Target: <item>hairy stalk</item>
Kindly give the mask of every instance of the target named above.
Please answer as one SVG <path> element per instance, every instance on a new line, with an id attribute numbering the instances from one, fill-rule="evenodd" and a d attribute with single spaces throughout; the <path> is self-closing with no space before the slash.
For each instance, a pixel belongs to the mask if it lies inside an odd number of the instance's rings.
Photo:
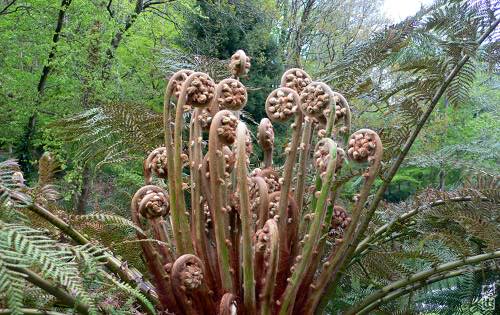
<path id="1" fill-rule="evenodd" d="M 332 253 L 327 262 L 323 265 L 323 269 L 319 278 L 311 287 L 310 297 L 307 302 L 306 310 L 313 312 L 322 296 L 323 291 L 326 287 L 330 278 L 335 274 L 346 259 L 349 254 L 355 239 L 354 237 L 358 223 L 362 217 L 362 211 L 370 192 L 370 190 L 377 176 L 380 169 L 383 151 L 382 144 L 379 137 L 374 131 L 367 129 L 361 129 L 353 134 L 349 142 L 349 146 L 348 155 L 350 159 L 359 162 L 368 162 L 369 166 L 368 170 L 362 175 L 365 179 L 351 214 L 352 221 L 347 230 L 340 246 Z"/>
<path id="2" fill-rule="evenodd" d="M 259 195 L 259 202 L 255 209 L 253 210 L 257 212 L 257 221 L 255 225 L 255 230 L 261 229 L 264 225 L 269 216 L 269 200 L 268 185 L 262 177 L 258 176 L 254 176 L 250 179 L 254 184 Z"/>
<path id="3" fill-rule="evenodd" d="M 223 204 L 223 187 L 225 187 L 224 174 L 224 160 L 222 150 L 222 141 L 230 142 L 231 139 L 226 139 L 232 137 L 232 142 L 234 142 L 234 134 L 237 120 L 236 117 L 226 110 L 222 110 L 215 115 L 211 123 L 209 139 L 209 148 L 208 152 L 209 156 L 210 184 L 213 201 L 213 217 L 217 251 L 218 269 L 220 275 L 223 292 L 233 292 L 233 285 L 230 270 L 229 241 L 226 237 L 225 215 L 227 205 Z"/>
<path id="4" fill-rule="evenodd" d="M 286 232 L 286 224 L 288 201 L 288 197 L 290 189 L 293 170 L 296 161 L 296 157 L 300 140 L 300 137 L 302 128 L 303 116 L 299 109 L 295 115 L 295 120 L 291 127 L 293 131 L 292 137 L 292 141 L 289 146 L 289 150 L 284 167 L 282 178 L 284 179 L 281 187 L 280 194 L 278 213 L 279 218 L 278 222 L 280 234 L 280 248 L 284 248 L 287 241 Z M 300 102 L 297 94 L 291 90 L 289 91 L 293 93 L 294 100 L 297 105 Z"/>
<path id="5" fill-rule="evenodd" d="M 435 267 L 415 274 L 407 278 L 392 283 L 375 292 L 356 304 L 356 306 L 350 309 L 346 314 L 360 314 L 359 312 L 365 313 L 373 309 L 377 303 L 371 304 L 388 294 L 412 284 L 424 281 L 437 274 L 448 271 L 468 265 L 473 265 L 488 260 L 495 259 L 500 257 L 500 250 L 489 253 L 468 257 L 454 261 L 448 262 Z"/>
<path id="6" fill-rule="evenodd" d="M 236 133 L 237 133 L 236 172 L 239 193 L 240 207 L 240 214 L 242 230 L 243 276 L 244 304 L 245 310 L 245 314 L 251 315 L 256 313 L 255 289 L 254 276 L 254 270 L 252 248 L 252 235 L 253 233 L 249 194 L 248 188 L 249 186 L 248 180 L 247 163 L 248 158 L 246 152 L 247 129 L 244 123 L 240 122 L 238 125 Z"/>
<path id="7" fill-rule="evenodd" d="M 194 111 L 190 126 L 190 139 L 189 143 L 190 147 L 190 154 L 191 162 L 190 166 L 191 170 L 191 207 L 193 227 L 193 241 L 197 255 L 203 261 L 209 261 L 208 248 L 207 239 L 205 235 L 204 217 L 202 199 L 202 163 L 203 159 L 202 146 L 202 132 L 199 118 L 202 110 L 198 108 L 194 110 Z M 214 270 L 212 270 L 210 264 L 207 264 L 205 272 L 206 273 L 205 277 L 209 287 L 213 287 L 214 283 Z"/>
<path id="8" fill-rule="evenodd" d="M 323 184 L 317 202 L 313 221 L 311 225 L 307 236 L 304 237 L 305 243 L 300 256 L 297 256 L 298 260 L 297 265 L 293 268 L 295 269 L 291 276 L 287 287 L 282 297 L 281 308 L 279 314 L 284 315 L 288 314 L 293 310 L 294 302 L 298 289 L 312 258 L 313 249 L 319 238 L 321 230 L 321 226 L 326 210 L 326 203 L 334 177 L 337 151 L 337 147 L 334 141 L 330 139 L 323 139 L 318 145 L 324 144 L 329 153 L 329 158 L 326 173 L 323 178 Z"/>
<path id="9" fill-rule="evenodd" d="M 309 158 L 310 153 L 312 128 L 312 119 L 306 116 L 304 120 L 305 121 L 300 145 L 299 162 L 297 174 L 297 178 L 296 187 L 294 192 L 294 196 L 298 206 L 301 211 L 303 210 L 305 179 L 307 170 L 307 166 Z M 302 217 L 304 213 L 300 213 L 300 217 Z"/>
<path id="10" fill-rule="evenodd" d="M 274 219 L 268 219 L 262 229 L 256 232 L 255 257 L 255 274 L 257 281 L 258 302 L 259 314 L 264 315 L 270 315 L 272 311 L 274 291 L 278 269 L 279 255 L 279 233 L 277 223 Z"/>
<path id="11" fill-rule="evenodd" d="M 183 113 L 186 105 L 190 105 L 195 106 L 195 102 L 201 104 L 196 104 L 197 107 L 205 107 L 210 104 L 213 94 L 213 90 L 211 96 L 202 94 L 199 98 L 191 100 L 191 104 L 187 104 L 188 98 L 193 94 L 190 89 L 198 89 L 203 87 L 209 83 L 214 83 L 206 74 L 199 72 L 194 72 L 184 82 L 177 102 L 174 131 L 174 164 L 175 186 L 175 193 L 177 196 L 176 205 L 177 211 L 176 216 L 173 220 L 178 229 L 175 238 L 181 238 L 177 241 L 182 243 L 182 248 L 178 248 L 179 254 L 193 253 L 193 246 L 191 240 L 189 239 L 190 229 L 187 215 L 183 189 L 182 174 L 183 163 L 182 156 L 182 129 L 184 121 L 183 117 Z M 206 78 L 206 82 L 202 82 L 203 78 Z"/>
<path id="12" fill-rule="evenodd" d="M 185 216 L 184 211 L 180 210 L 178 199 L 183 199 L 182 186 L 181 191 L 179 195 L 176 190 L 178 181 L 180 181 L 182 177 L 175 178 L 175 154 L 174 150 L 171 125 L 172 125 L 172 116 L 170 112 L 171 106 L 170 102 L 172 95 L 174 92 L 178 93 L 177 98 L 180 98 L 180 91 L 182 84 L 192 72 L 188 70 L 180 70 L 173 75 L 169 81 L 165 90 L 164 101 L 164 113 L 163 117 L 164 121 L 164 137 L 165 147 L 167 151 L 168 181 L 169 190 L 171 194 L 170 198 L 171 208 L 172 228 L 176 245 L 177 255 L 185 251 L 185 240 L 189 237 L 183 238 L 182 236 L 181 225 L 182 225 L 181 221 L 185 220 L 187 225 L 187 219 Z"/>
<path id="13" fill-rule="evenodd" d="M 25 279 L 34 285 L 54 296 L 60 301 L 65 304 L 75 309 L 78 313 L 83 314 L 89 314 L 89 306 L 79 301 L 73 296 L 64 290 L 57 284 L 55 284 L 41 277 L 36 273 L 27 268 L 21 267 L 17 267 L 13 265 L 9 265 L 8 268 L 25 275 Z"/>
<path id="14" fill-rule="evenodd" d="M 441 97 L 444 93 L 450 84 L 470 58 L 466 53 L 450 72 L 432 98 L 425 112 L 418 122 L 397 158 L 395 160 L 376 193 L 370 205 L 366 215 L 361 224 L 359 231 L 356 235 L 358 236 L 353 245 L 351 246 L 349 256 L 353 253 L 360 241 L 360 238 L 364 233 L 370 222 L 373 215 L 378 207 L 378 205 L 383 198 L 385 192 L 393 178 L 396 174 L 403 161 L 410 150 L 417 137 L 427 121 Z M 320 305 L 318 305 L 317 312 L 322 314 L 328 302 L 333 296 L 335 289 L 337 275 L 329 279 L 330 283 L 326 291 L 322 296 Z M 498 18 L 488 27 L 480 38 L 475 42 L 478 48 L 496 28 L 500 22 L 500 18 Z"/>

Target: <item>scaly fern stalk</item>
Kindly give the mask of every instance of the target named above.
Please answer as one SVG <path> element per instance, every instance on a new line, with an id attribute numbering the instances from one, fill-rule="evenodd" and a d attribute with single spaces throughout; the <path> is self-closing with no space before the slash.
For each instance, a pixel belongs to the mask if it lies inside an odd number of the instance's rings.
<path id="1" fill-rule="evenodd" d="M 239 122 L 236 132 L 236 159 L 237 177 L 240 205 L 240 214 L 242 229 L 243 282 L 245 312 L 249 314 L 255 314 L 256 310 L 254 274 L 254 263 L 252 247 L 252 236 L 253 232 L 251 220 L 248 177 L 247 170 L 247 157 L 246 153 L 247 129 L 244 123 Z"/>
<path id="2" fill-rule="evenodd" d="M 324 217 L 327 206 L 326 205 L 327 198 L 333 181 L 336 161 L 337 147 L 334 141 L 330 139 L 324 139 L 319 142 L 317 150 L 325 150 L 328 154 L 328 162 L 326 172 L 322 177 L 322 187 L 319 195 L 314 214 L 314 218 L 309 230 L 308 234 L 304 237 L 305 243 L 300 255 L 297 260 L 297 265 L 295 266 L 287 287 L 282 298 L 280 314 L 289 314 L 293 310 L 294 302 L 300 283 L 304 276 L 306 270 L 312 259 L 312 252 L 320 236 L 321 228 L 321 223 Z"/>
<path id="3" fill-rule="evenodd" d="M 304 129 L 302 135 L 301 142 L 299 148 L 300 151 L 299 156 L 299 164 L 298 169 L 296 174 L 297 180 L 295 189 L 294 193 L 294 197 L 300 209 L 303 209 L 304 198 L 304 194 L 305 180 L 307 169 L 308 159 L 310 152 L 311 142 L 310 144 L 312 129 L 312 119 L 308 117 L 305 117 L 304 122 Z"/>
<path id="4" fill-rule="evenodd" d="M 226 236 L 225 215 L 228 211 L 228 205 L 223 204 L 224 197 L 223 194 L 223 188 L 227 185 L 224 178 L 225 168 L 222 149 L 222 144 L 232 144 L 235 139 L 235 135 L 237 119 L 231 112 L 224 110 L 217 113 L 213 118 L 210 129 L 209 143 L 210 179 L 211 192 L 213 197 L 213 213 L 214 227 L 217 249 L 218 266 L 223 290 L 225 291 L 232 292 L 233 286 L 230 270 L 229 244 L 229 240 Z"/>
<path id="5" fill-rule="evenodd" d="M 188 76 L 192 74 L 192 71 L 186 70 L 180 70 L 172 76 L 167 85 L 164 98 L 164 135 L 165 147 L 167 151 L 168 183 L 170 192 L 172 192 L 171 197 L 172 227 L 174 234 L 174 239 L 176 243 L 176 248 L 178 252 L 184 252 L 185 248 L 185 239 L 181 237 L 181 234 L 186 231 L 181 230 L 183 225 L 187 224 L 185 217 L 184 211 L 182 211 L 180 204 L 184 203 L 182 188 L 182 183 L 177 183 L 175 175 L 176 173 L 176 163 L 181 164 L 180 157 L 175 156 L 176 152 L 174 146 L 174 142 L 171 129 L 172 119 L 170 111 L 171 106 L 170 102 L 173 93 L 179 99 L 183 81 L 187 79 Z M 181 185 L 180 194 L 178 192 L 177 184 Z"/>
<path id="6" fill-rule="evenodd" d="M 174 191 L 177 196 L 176 202 L 177 214 L 173 217 L 175 226 L 177 226 L 177 232 L 174 232 L 177 242 L 183 242 L 178 249 L 179 254 L 189 253 L 193 253 L 193 246 L 189 239 L 190 232 L 188 219 L 186 215 L 186 208 L 183 189 L 182 172 L 183 165 L 182 156 L 182 142 L 183 114 L 185 110 L 185 106 L 204 107 L 209 106 L 214 96 L 214 86 L 215 84 L 209 76 L 199 72 L 194 72 L 183 83 L 177 104 L 176 109 L 174 132 L 174 172 L 175 180 L 174 185 L 175 189 Z"/>
<path id="7" fill-rule="evenodd" d="M 273 298 L 279 259 L 279 235 L 277 223 L 274 219 L 269 219 L 264 225 L 262 229 L 258 230 L 256 234 L 255 255 L 255 273 L 257 281 L 258 302 L 258 314 L 265 315 L 271 314 L 273 304 Z"/>
<path id="8" fill-rule="evenodd" d="M 191 161 L 190 165 L 191 175 L 191 205 L 194 240 L 198 240 L 194 244 L 197 255 L 204 261 L 210 261 L 208 242 L 205 231 L 205 225 L 203 207 L 202 196 L 203 163 L 202 143 L 203 139 L 202 134 L 202 128 L 200 122 L 202 109 L 195 109 L 190 127 L 190 142 L 189 140 Z M 211 263 L 205 267 L 207 283 L 209 287 L 213 287 L 216 272 Z M 207 192 L 205 195 L 209 195 Z"/>
<path id="9" fill-rule="evenodd" d="M 266 101 L 266 110 L 271 120 L 278 121 L 285 121 L 294 116 L 295 119 L 291 126 L 292 130 L 292 140 L 286 151 L 287 155 L 283 171 L 283 175 L 279 180 L 281 185 L 278 208 L 277 212 L 280 237 L 280 268 L 279 272 L 286 278 L 284 271 L 289 269 L 289 262 L 290 250 L 286 244 L 293 240 L 288 240 L 287 233 L 287 209 L 289 205 L 289 195 L 291 184 L 291 180 L 296 159 L 302 127 L 303 115 L 299 108 L 300 100 L 298 93 L 294 90 L 287 87 L 282 87 L 271 92 Z M 297 70 L 296 73 L 303 73 Z M 301 75 L 304 77 L 307 75 Z M 281 294 L 281 292 L 276 293 Z"/>

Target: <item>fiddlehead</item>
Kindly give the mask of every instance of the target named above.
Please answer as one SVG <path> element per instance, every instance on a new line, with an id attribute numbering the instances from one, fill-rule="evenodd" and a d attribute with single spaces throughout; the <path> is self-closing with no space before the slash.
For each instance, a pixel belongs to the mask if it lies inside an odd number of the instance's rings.
<path id="1" fill-rule="evenodd" d="M 277 224 L 274 219 L 268 219 L 262 228 L 255 233 L 255 276 L 257 284 L 258 304 L 259 314 L 266 315 L 271 314 L 273 304 L 273 298 L 276 279 L 278 270 L 279 252 L 279 233 Z"/>
<path id="2" fill-rule="evenodd" d="M 235 79 L 228 78 L 221 81 L 217 86 L 215 94 L 215 98 L 217 106 L 221 110 L 225 109 L 235 111 L 242 109 L 246 105 L 247 99 L 247 92 L 245 86 L 239 81 Z"/>
<path id="3" fill-rule="evenodd" d="M 143 229 L 141 218 L 145 218 L 149 220 L 153 229 L 154 237 L 166 244 L 169 241 L 163 225 L 164 223 L 162 216 L 167 214 L 169 210 L 168 194 L 159 186 L 148 185 L 139 189 L 134 195 L 131 202 L 132 219 L 135 224 Z M 140 242 L 145 258 L 146 264 L 155 284 L 160 301 L 163 307 L 173 311 L 177 309 L 177 304 L 173 296 L 172 288 L 169 280 L 168 275 L 163 266 L 173 260 L 173 256 L 169 251 L 165 244 L 160 244 L 159 249 L 162 254 L 160 255 L 152 243 L 147 241 L 147 236 L 138 232 L 136 237 L 144 242 Z"/>
<path id="4" fill-rule="evenodd" d="M 300 102 L 299 96 L 294 90 L 287 88 L 278 88 L 270 93 L 266 101 L 265 109 L 268 116 L 271 120 L 279 122 L 283 122 L 288 120 L 295 115 L 298 111 L 298 106 Z"/>
<path id="5" fill-rule="evenodd" d="M 323 116 L 324 112 L 331 104 L 334 98 L 331 90 L 329 86 L 322 82 L 312 82 L 303 89 L 300 94 L 301 104 L 301 109 L 304 114 L 308 116 L 314 117 L 318 117 Z"/>
<path id="6" fill-rule="evenodd" d="M 270 168 L 267 168 L 263 169 L 254 169 L 251 174 L 253 177 L 256 176 L 260 177 L 264 179 L 268 187 L 268 192 L 269 194 L 281 190 L 281 186 L 280 182 L 279 175 L 274 169 Z"/>
<path id="7" fill-rule="evenodd" d="M 294 90 L 300 94 L 304 88 L 312 82 L 310 77 L 304 70 L 297 68 L 293 68 L 286 71 L 283 75 L 281 81 L 281 86 L 289 88 Z"/>
<path id="8" fill-rule="evenodd" d="M 183 310 L 182 314 L 191 315 L 196 315 L 201 313 L 212 314 L 215 312 L 215 306 L 212 301 L 211 295 L 206 286 L 204 276 L 204 269 L 202 261 L 196 256 L 190 254 L 186 254 L 179 257 L 173 264 L 171 268 L 171 276 L 172 286 L 176 289 L 174 292 L 177 299 Z"/>
<path id="9" fill-rule="evenodd" d="M 310 152 L 313 119 L 323 117 L 326 109 L 331 107 L 334 100 L 333 93 L 328 85 L 321 82 L 312 82 L 303 89 L 300 95 L 301 101 L 301 110 L 306 116 L 304 130 L 300 147 L 301 151 L 299 157 L 299 165 L 297 173 L 297 180 L 295 192 L 295 197 L 300 208 L 303 209 L 304 190 L 305 182 L 306 168 Z"/>
<path id="10" fill-rule="evenodd" d="M 132 200 L 132 218 L 135 224 L 144 229 L 144 227 L 140 219 L 143 218 L 147 219 L 153 228 L 154 237 L 162 242 L 163 244 L 158 245 L 160 252 L 165 263 L 173 260 L 173 256 L 169 249 L 165 244 L 170 244 L 169 237 L 166 228 L 166 221 L 162 218 L 170 213 L 170 207 L 169 198 L 167 192 L 158 186 L 151 185 L 147 185 L 137 191 Z"/>
<path id="11" fill-rule="evenodd" d="M 168 176 L 168 159 L 167 150 L 164 146 L 153 150 L 148 156 L 144 162 L 143 166 L 144 172 L 145 184 L 149 186 L 152 182 L 152 174 L 154 174 L 159 178 L 166 179 Z"/>
<path id="12" fill-rule="evenodd" d="M 274 147 L 274 130 L 271 122 L 268 118 L 263 118 L 260 123 L 258 129 L 258 137 L 259 143 L 263 151 L 264 155 L 264 168 L 270 168 L 272 165 L 272 158 Z"/>
<path id="13" fill-rule="evenodd" d="M 250 61 L 250 57 L 247 56 L 243 50 L 239 50 L 231 56 L 231 59 L 229 67 L 231 72 L 234 77 L 238 77 L 245 76 L 247 75 L 250 69 L 251 65 Z"/>
<path id="14" fill-rule="evenodd" d="M 219 272 L 223 290 L 231 292 L 233 288 L 230 270 L 229 243 L 231 242 L 226 237 L 225 214 L 228 210 L 229 205 L 223 203 L 224 197 L 224 189 L 226 182 L 224 179 L 224 165 L 222 145 L 229 145 L 235 142 L 236 136 L 236 127 L 238 123 L 238 119 L 229 110 L 221 110 L 214 117 L 211 125 L 209 139 L 209 158 L 210 188 L 213 201 L 213 218 L 216 241 Z"/>
<path id="15" fill-rule="evenodd" d="M 347 134 L 350 132 L 351 126 L 351 115 L 350 108 L 347 101 L 342 94 L 335 92 L 334 91 L 334 95 L 336 99 L 335 108 L 335 121 L 339 121 L 343 120 L 343 126 L 338 130 L 343 134 Z"/>

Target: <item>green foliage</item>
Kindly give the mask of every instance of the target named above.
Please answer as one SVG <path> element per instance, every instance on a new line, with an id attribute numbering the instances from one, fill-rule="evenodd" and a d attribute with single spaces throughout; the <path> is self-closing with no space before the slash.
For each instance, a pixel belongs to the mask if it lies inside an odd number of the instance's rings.
<path id="1" fill-rule="evenodd" d="M 252 59 L 250 78 L 241 79 L 249 89 L 249 103 L 243 116 L 253 130 L 264 114 L 263 105 L 269 92 L 277 83 L 282 69 L 294 63 L 285 56 L 292 56 L 299 28 L 304 39 L 300 57 L 304 67 L 348 97 L 357 119 L 355 127 L 371 127 L 381 135 L 384 146 L 384 168 L 399 153 L 436 89 L 463 54 L 473 52 L 471 59 L 453 81 L 385 195 L 388 206 L 379 210 L 369 233 L 406 211 L 423 206 L 431 199 L 473 195 L 475 200 L 426 209 L 413 220 L 400 225 L 391 235 L 381 239 L 349 267 L 348 276 L 338 289 L 331 313 L 347 308 L 378 288 L 424 267 L 498 247 L 497 188 L 483 186 L 488 176 L 473 180 L 469 190 L 456 190 L 468 182 L 470 173 L 498 175 L 499 137 L 498 115 L 499 55 L 498 31 L 477 50 L 473 43 L 499 12 L 494 1 L 439 0 L 405 20 L 389 26 L 379 9 L 380 1 L 315 1 L 309 19 L 303 18 L 305 1 L 178 1 L 153 5 L 135 15 L 136 1 L 72 1 L 66 12 L 59 43 L 52 42 L 61 1 L 24 0 L 15 2 L 7 14 L 0 15 L 0 161 L 0 186 L 1 250 L 0 269 L 0 299 L 17 314 L 23 306 L 54 301 L 25 280 L 24 275 L 9 267 L 30 268 L 67 289 L 76 289 L 89 305 L 104 301 L 106 295 L 117 295 L 123 311 L 133 309 L 137 300 L 149 304 L 137 290 L 108 275 L 89 252 L 98 248 L 83 248 L 54 240 L 63 234 L 48 234 L 25 209 L 32 201 L 54 210 L 73 212 L 84 188 L 90 190 L 85 209 L 94 213 L 70 220 L 88 234 L 97 235 L 105 245 L 115 244 L 140 229 L 127 219 L 130 195 L 143 181 L 140 164 L 146 153 L 162 144 L 161 113 L 164 79 L 181 67 L 205 71 L 218 80 L 228 76 L 226 61 L 236 49 L 244 49 Z M 478 306 L 478 288 L 495 277 L 489 273 L 482 279 L 477 271 L 472 270 L 459 277 L 439 282 L 383 307 L 378 311 L 393 314 L 406 311 L 465 313 Z M 276 127 L 276 160 L 279 165 L 285 158 L 287 123 Z M 42 71 L 53 48 L 55 52 L 45 90 L 41 94 L 37 89 Z M 31 156 L 25 174 L 29 188 L 19 181 L 19 165 L 10 159 Z M 348 204 L 362 182 L 353 180 L 339 195 Z M 37 118 L 32 147 L 25 141 L 29 131 L 28 120 L 34 113 Z M 142 265 L 140 258 L 126 245 L 118 253 Z M 261 152 L 256 147 L 250 163 L 255 164 Z M 122 35 L 116 47 L 111 43 L 118 33 Z M 126 23 L 132 15 L 136 18 L 127 29 Z M 44 150 L 53 152 L 52 159 L 43 154 Z M 7 1 L 0 1 L 0 12 Z"/>

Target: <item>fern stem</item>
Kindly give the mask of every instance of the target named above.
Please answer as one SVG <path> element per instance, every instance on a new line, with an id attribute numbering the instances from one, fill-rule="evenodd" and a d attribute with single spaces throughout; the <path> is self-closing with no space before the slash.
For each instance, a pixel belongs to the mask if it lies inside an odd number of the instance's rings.
<path id="1" fill-rule="evenodd" d="M 252 238 L 253 232 L 250 205 L 247 164 L 246 143 L 247 129 L 244 123 L 240 122 L 237 128 L 237 151 L 236 164 L 237 172 L 236 172 L 240 203 L 240 214 L 242 229 L 243 274 L 244 303 L 245 309 L 245 314 L 251 315 L 256 313 L 254 271 L 252 247 Z"/>
<path id="2" fill-rule="evenodd" d="M 143 281 L 144 277 L 136 268 L 123 268 L 124 262 L 110 255 L 101 256 L 101 254 L 99 259 L 105 262 L 107 267 L 114 273 L 118 275 L 121 280 L 133 286 L 138 286 L 142 293 L 151 301 L 155 304 L 159 303 L 157 294 L 155 288 Z M 91 243 L 87 238 L 60 218 L 38 204 L 30 204 L 28 208 L 30 210 L 42 218 L 56 227 L 80 245 L 85 245 Z M 18 193 L 12 195 L 12 197 L 26 203 L 30 202 Z"/>
<path id="3" fill-rule="evenodd" d="M 164 130 L 164 140 L 167 153 L 167 165 L 168 175 L 167 173 L 169 192 L 170 204 L 172 223 L 172 228 L 177 251 L 179 250 L 181 239 L 177 239 L 177 233 L 179 228 L 177 222 L 177 215 L 178 211 L 177 200 L 177 195 L 175 191 L 175 181 L 176 181 L 174 173 L 174 156 L 172 134 L 171 125 L 172 119 L 170 111 L 171 107 L 170 102 L 174 86 L 175 78 L 179 70 L 169 81 L 165 90 L 164 97 L 164 110 L 163 114 Z"/>
<path id="4" fill-rule="evenodd" d="M 205 262 L 209 261 L 207 238 L 205 234 L 204 215 L 201 199 L 202 193 L 202 162 L 203 158 L 202 149 L 202 132 L 199 120 L 201 109 L 196 108 L 194 111 L 190 126 L 190 139 L 189 143 L 190 149 L 191 168 L 190 172 L 191 180 L 191 205 L 193 229 L 193 241 L 197 255 Z M 210 263 L 206 263 L 205 270 L 208 287 L 214 287 L 214 276 L 215 272 Z"/>
<path id="5" fill-rule="evenodd" d="M 309 156 L 311 144 L 312 125 L 312 121 L 310 117 L 306 117 L 301 141 L 300 146 L 299 161 L 299 165 L 297 173 L 297 179 L 296 186 L 294 194 L 295 199 L 299 208 L 301 212 L 299 216 L 302 217 L 303 213 L 302 208 L 303 210 L 305 180 L 307 167 Z"/>
<path id="6" fill-rule="evenodd" d="M 335 170 L 337 147 L 333 140 L 327 138 L 322 140 L 328 142 L 330 151 L 329 153 L 330 157 L 327 168 L 320 194 L 317 201 L 313 221 L 311 225 L 302 251 L 300 255 L 300 258 L 291 277 L 285 292 L 283 293 L 281 307 L 279 314 L 284 315 L 289 314 L 292 310 L 294 305 L 294 301 L 301 282 L 312 259 L 313 250 L 317 242 L 321 232 L 321 224 L 324 218 L 326 208 L 326 202 L 330 192 L 330 188 L 333 182 Z"/>
<path id="7" fill-rule="evenodd" d="M 177 249 L 179 254 L 194 253 L 193 246 L 190 237 L 190 229 L 187 215 L 183 189 L 182 184 L 182 161 L 181 157 L 182 151 L 182 128 L 184 124 L 183 112 L 187 99 L 187 88 L 191 85 L 192 81 L 203 73 L 195 72 L 188 77 L 184 83 L 176 107 L 175 123 L 174 132 L 174 160 L 175 192 L 177 196 L 176 204 L 177 206 L 175 217 L 172 217 L 176 229 L 174 233 L 177 243 L 183 247 Z"/>
<path id="8" fill-rule="evenodd" d="M 222 120 L 231 113 L 226 110 L 218 112 L 213 118 L 210 129 L 209 138 L 209 147 L 208 151 L 209 157 L 210 187 L 213 199 L 213 213 L 214 229 L 216 241 L 218 265 L 218 270 L 221 282 L 222 293 L 229 292 L 233 292 L 233 283 L 230 271 L 229 239 L 226 238 L 226 228 L 225 224 L 226 220 L 225 211 L 227 205 L 223 203 L 223 191 L 225 187 L 224 176 L 224 159 L 222 151 L 222 146 L 218 138 L 218 129 L 222 124 Z"/>
<path id="9" fill-rule="evenodd" d="M 500 257 L 500 250 L 488 253 L 472 256 L 446 263 L 437 266 L 431 269 L 417 273 L 407 278 L 392 283 L 378 290 L 364 299 L 364 300 L 356 304 L 356 306 L 347 311 L 346 315 L 366 313 L 374 308 L 378 305 L 376 302 L 387 295 L 414 283 L 418 283 L 422 281 L 425 281 L 435 275 L 468 265 L 473 265 L 488 260 L 495 259 Z"/>
<path id="10" fill-rule="evenodd" d="M 427 109 L 418 122 L 397 158 L 386 175 L 381 185 L 377 191 L 363 220 L 356 238 L 354 243 L 350 250 L 349 256 L 353 253 L 360 241 L 359 236 L 363 235 L 370 222 L 373 215 L 378 207 L 378 205 L 383 198 L 384 194 L 392 180 L 412 146 L 420 132 L 426 123 L 438 102 L 450 84 L 470 58 L 470 55 L 465 54 L 448 75 L 443 82 L 432 98 Z M 332 297 L 335 291 L 335 287 L 330 284 L 322 296 L 320 303 L 317 308 L 317 313 L 322 313 L 326 307 L 327 303 Z M 480 38 L 475 42 L 478 48 L 496 28 L 500 22 L 500 18 L 498 18 L 488 27 Z M 335 278 L 337 274 L 334 278 L 330 279 L 331 284 L 336 283 Z"/>
<path id="11" fill-rule="evenodd" d="M 279 233 L 277 223 L 274 219 L 268 219 L 263 228 L 256 233 L 256 242 L 258 242 L 259 237 L 258 232 L 267 234 L 268 238 L 266 242 L 266 247 L 263 251 L 256 243 L 255 249 L 255 275 L 258 282 L 257 293 L 258 291 L 258 306 L 260 315 L 270 315 L 273 308 L 273 297 L 278 269 L 279 255 Z"/>
<path id="12" fill-rule="evenodd" d="M 357 255 L 367 249 L 373 241 L 389 231 L 391 231 L 399 225 L 402 224 L 414 216 L 423 211 L 427 209 L 435 207 L 440 206 L 449 202 L 464 202 L 471 201 L 474 199 L 470 196 L 463 196 L 459 197 L 455 197 L 441 200 L 437 200 L 428 204 L 424 205 L 402 214 L 390 222 L 385 224 L 379 228 L 372 234 L 368 236 L 359 243 L 353 255 Z M 490 201 L 490 199 L 482 196 L 481 201 Z"/>
<path id="13" fill-rule="evenodd" d="M 280 267 L 278 273 L 281 273 L 283 267 L 289 268 L 289 264 L 290 250 L 287 245 L 292 240 L 288 240 L 287 231 L 287 211 L 289 203 L 289 194 L 294 166 L 296 161 L 296 157 L 299 144 L 303 121 L 303 115 L 299 108 L 295 116 L 295 120 L 292 126 L 293 131 L 292 134 L 292 141 L 290 144 L 290 149 L 284 166 L 284 170 L 282 175 L 283 183 L 281 187 L 280 196 L 278 207 L 278 213 L 279 217 L 278 222 L 280 249 L 280 253 L 279 257 L 280 261 L 279 265 Z M 295 104 L 301 104 L 297 94 L 294 92 Z M 284 292 L 275 291 L 279 294 Z"/>
<path id="14" fill-rule="evenodd" d="M 36 273 L 27 268 L 21 267 L 12 266 L 8 266 L 8 268 L 20 273 L 26 275 L 26 280 L 30 282 L 34 285 L 42 289 L 55 297 L 60 301 L 69 306 L 74 308 L 81 314 L 89 314 L 89 306 L 81 302 L 77 301 L 77 299 L 64 290 L 60 288 L 60 286 L 42 278 Z"/>

